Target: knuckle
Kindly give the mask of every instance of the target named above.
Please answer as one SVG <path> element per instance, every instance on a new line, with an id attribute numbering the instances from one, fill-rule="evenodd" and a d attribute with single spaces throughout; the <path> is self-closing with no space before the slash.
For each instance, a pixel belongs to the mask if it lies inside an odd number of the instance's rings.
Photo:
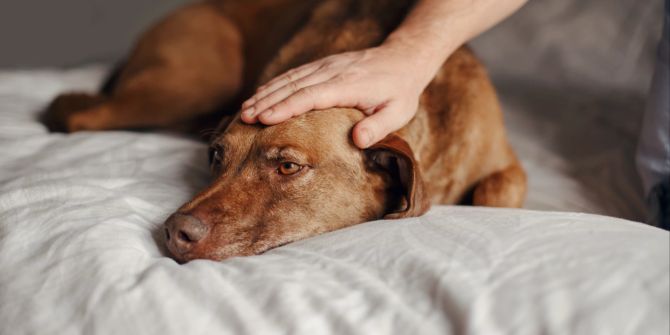
<path id="1" fill-rule="evenodd" d="M 280 102 L 271 108 L 271 114 L 276 115 L 274 116 L 280 115 L 284 115 L 282 114 L 278 114 L 281 113 L 285 113 L 288 111 L 290 117 L 292 113 L 292 109 L 291 106 L 292 102 L 289 98 L 285 100 Z"/>
<path id="2" fill-rule="evenodd" d="M 297 93 L 300 97 L 309 98 L 315 96 L 315 88 L 311 87 L 307 87 L 300 89 Z"/>
<path id="3" fill-rule="evenodd" d="M 353 67 L 348 73 L 349 77 L 353 79 L 361 79 L 369 76 L 370 74 L 365 69 L 358 67 Z"/>
<path id="4" fill-rule="evenodd" d="M 293 81 L 290 81 L 287 85 L 288 89 L 291 91 L 291 94 L 294 94 L 300 90 L 300 88 L 297 82 Z"/>
<path id="5" fill-rule="evenodd" d="M 257 100 L 255 97 L 253 97 L 243 103 L 243 108 L 246 108 L 256 104 Z"/>
<path id="6" fill-rule="evenodd" d="M 338 55 L 332 55 L 325 57 L 322 61 L 323 64 L 329 64 L 331 65 L 335 63 Z"/>
<path id="7" fill-rule="evenodd" d="M 362 77 L 358 71 L 348 71 L 337 75 L 334 79 L 339 82 L 348 82 L 357 81 L 361 79 Z"/>
<path id="8" fill-rule="evenodd" d="M 343 73 L 340 77 L 340 80 L 345 81 L 353 81 L 358 80 L 360 76 L 359 76 L 357 72 L 345 72 L 347 73 Z"/>
<path id="9" fill-rule="evenodd" d="M 319 67 L 319 70 L 327 71 L 332 70 L 335 68 L 336 68 L 336 64 L 335 60 L 331 59 L 325 59 L 321 64 Z"/>
<path id="10" fill-rule="evenodd" d="M 295 69 L 291 69 L 293 70 L 289 70 L 285 75 L 287 81 L 288 80 L 290 82 L 294 82 L 295 79 L 297 75 L 297 70 Z"/>
<path id="11" fill-rule="evenodd" d="M 259 111 L 261 111 L 268 107 L 268 102 L 267 98 L 265 98 L 258 100 L 254 105 L 256 110 Z"/>

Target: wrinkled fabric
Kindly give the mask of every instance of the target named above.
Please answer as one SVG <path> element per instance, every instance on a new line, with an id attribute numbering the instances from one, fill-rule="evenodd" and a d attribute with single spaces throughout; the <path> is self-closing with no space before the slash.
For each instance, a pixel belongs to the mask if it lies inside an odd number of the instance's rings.
<path id="1" fill-rule="evenodd" d="M 562 193 L 567 187 L 582 188 L 573 196 L 571 207 L 575 210 L 603 213 L 644 222 L 650 214 L 645 200 L 649 187 L 644 192 L 635 163 L 637 146 L 644 112 L 647 105 L 663 23 L 664 0 L 599 0 L 581 1 L 535 0 L 528 2 L 518 13 L 473 41 L 472 45 L 489 70 L 503 103 L 506 123 L 512 143 L 527 168 L 541 178 L 530 179 L 529 201 L 556 202 L 544 193 L 534 193 L 538 183 L 545 189 L 555 189 Z"/>
<path id="2" fill-rule="evenodd" d="M 179 266 L 155 246 L 156 223 L 142 219 L 135 202 L 106 204 L 90 201 L 88 211 L 63 206 L 58 214 L 40 211 L 28 220 L 20 215 L 2 214 L 5 236 L 2 245 L 0 283 L 0 334 L 52 333 L 69 334 L 449 334 L 663 334 L 668 332 L 668 233 L 639 223 L 592 215 L 477 208 L 437 207 L 424 217 L 392 222 L 378 221 L 288 245 L 256 257 L 236 258 L 224 262 L 196 261 Z M 8 219 L 22 219 L 22 225 L 4 225 Z M 52 198 L 45 194 L 40 201 Z"/>
<path id="3" fill-rule="evenodd" d="M 529 174 L 529 190 L 526 208 L 540 211 L 435 206 L 426 216 L 399 221 L 376 221 L 287 245 L 260 256 L 230 259 L 224 262 L 196 261 L 180 266 L 165 255 L 160 228 L 163 220 L 209 181 L 204 144 L 170 134 L 121 132 L 50 134 L 36 120 L 36 115 L 55 94 L 67 90 L 94 90 L 108 67 L 92 66 L 68 70 L 0 71 L 0 334 L 444 334 L 667 334 L 669 330 L 669 233 L 612 216 L 642 221 L 646 214 L 643 191 L 635 169 L 634 153 L 658 40 L 660 0 L 532 1 L 516 16 L 474 42 L 474 48 L 488 66 L 502 101 L 510 140 Z"/>
<path id="4" fill-rule="evenodd" d="M 195 261 L 181 266 L 168 257 L 162 245 L 162 220 L 208 182 L 205 144 L 175 135 L 116 131 L 50 135 L 35 117 L 55 93 L 70 89 L 94 89 L 105 73 L 106 67 L 90 67 L 67 71 L 0 71 L 0 306 L 0 334 L 390 334 L 660 334 L 668 332 L 669 233 L 636 222 L 579 213 L 436 206 L 424 217 L 395 221 L 376 221 L 287 245 L 260 256 L 231 259 L 223 262 Z M 570 161 L 534 143 L 518 147 L 531 179 L 528 208 L 602 212 L 615 207 L 598 206 L 597 196 L 566 171 Z M 537 136 L 533 129 L 517 130 L 514 136 Z M 619 199 L 626 204 L 626 192 Z"/>

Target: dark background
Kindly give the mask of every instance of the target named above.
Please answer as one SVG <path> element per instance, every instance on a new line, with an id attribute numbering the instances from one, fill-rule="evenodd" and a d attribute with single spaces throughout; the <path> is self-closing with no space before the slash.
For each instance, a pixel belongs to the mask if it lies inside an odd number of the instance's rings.
<path id="1" fill-rule="evenodd" d="M 153 21 L 188 0 L 0 0 L 0 67 L 72 66 L 88 62 L 108 61 L 118 59 L 127 51 L 136 35 L 144 29 Z"/>
<path id="2" fill-rule="evenodd" d="M 474 42 L 475 49 L 494 72 L 529 75 L 541 80 L 557 80 L 583 84 L 585 79 L 588 83 L 621 86 L 646 91 L 653 67 L 654 51 L 660 36 L 663 0 L 530 0 L 522 10 Z M 127 53 L 137 35 L 153 22 L 176 7 L 189 2 L 189 0 L 0 0 L 0 68 L 23 68 L 52 66 L 67 67 L 96 62 L 109 63 L 120 59 Z"/>

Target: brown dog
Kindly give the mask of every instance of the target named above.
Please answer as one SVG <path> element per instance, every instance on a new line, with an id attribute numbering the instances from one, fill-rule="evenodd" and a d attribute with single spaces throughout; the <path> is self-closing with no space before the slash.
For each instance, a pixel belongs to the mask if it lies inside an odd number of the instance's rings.
<path id="1" fill-rule="evenodd" d="M 484 69 L 468 49 L 462 47 L 450 57 L 422 95 L 418 113 L 408 125 L 368 150 L 357 150 L 350 138 L 351 129 L 364 115 L 358 110 L 336 108 L 308 113 L 272 127 L 244 124 L 233 114 L 217 114 L 223 121 L 211 141 L 211 162 L 216 179 L 211 186 L 179 209 L 166 222 L 166 243 L 173 256 L 180 261 L 202 258 L 221 260 L 231 256 L 256 254 L 289 242 L 374 219 L 418 216 L 426 212 L 432 204 L 470 203 L 475 205 L 521 207 L 526 191 L 526 177 L 506 138 L 501 111 L 493 88 Z M 291 68 L 328 55 L 376 46 L 398 25 L 413 3 L 409 0 L 327 0 L 323 1 L 281 0 L 224 1 L 220 0 L 188 6 L 171 15 L 146 33 L 130 56 L 111 92 L 106 95 L 67 94 L 57 97 L 46 114 L 49 125 L 70 131 L 124 128 L 184 126 L 215 112 L 222 106 L 238 104 L 254 87 Z"/>

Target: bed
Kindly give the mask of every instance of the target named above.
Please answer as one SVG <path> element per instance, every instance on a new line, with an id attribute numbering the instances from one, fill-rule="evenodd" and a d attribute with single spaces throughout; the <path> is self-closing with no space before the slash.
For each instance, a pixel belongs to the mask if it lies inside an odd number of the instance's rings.
<path id="1" fill-rule="evenodd" d="M 642 193 L 632 160 L 648 71 L 647 57 L 639 55 L 633 66 L 640 72 L 622 70 L 621 63 L 602 64 L 606 48 L 651 50 L 656 32 L 615 35 L 620 44 L 572 36 L 578 45 L 598 51 L 581 58 L 547 34 L 554 29 L 569 29 L 601 7 L 580 9 L 571 24 L 561 17 L 574 9 L 574 5 L 529 4 L 519 16 L 544 22 L 546 30 L 528 34 L 529 20 L 512 20 L 473 43 L 488 65 L 501 95 L 511 140 L 529 173 L 530 186 L 526 208 L 517 210 L 436 205 L 425 217 L 371 222 L 280 247 L 259 256 L 229 259 L 223 262 L 195 261 L 180 265 L 168 257 L 161 243 L 161 224 L 168 215 L 208 182 L 206 144 L 173 134 L 116 131 L 51 134 L 37 120 L 37 114 L 54 95 L 65 90 L 96 89 L 110 67 L 103 63 L 64 69 L 0 70 L 0 334 L 547 334 L 665 334 L 669 333 L 670 239 L 668 232 L 640 223 L 646 214 Z M 628 16 L 626 31 L 644 24 L 654 13 L 655 5 L 630 12 L 634 6 L 619 9 Z M 535 44 L 530 62 L 519 60 L 519 43 Z M 617 67 L 617 75 L 605 69 L 591 69 L 581 62 Z M 567 68 L 581 68 L 581 76 L 560 74 Z M 535 73 L 544 68 L 542 79 Z"/>

